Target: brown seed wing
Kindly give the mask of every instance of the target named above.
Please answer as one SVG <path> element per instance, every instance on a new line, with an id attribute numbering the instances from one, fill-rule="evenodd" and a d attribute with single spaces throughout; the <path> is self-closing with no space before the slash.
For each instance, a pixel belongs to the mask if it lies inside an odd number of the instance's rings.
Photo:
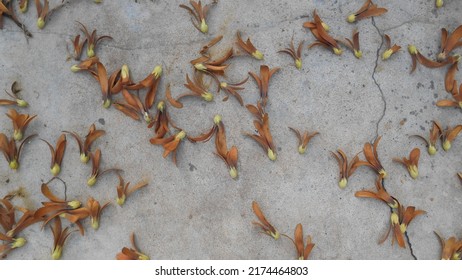
<path id="1" fill-rule="evenodd" d="M 450 100 L 441 100 L 437 102 L 436 105 L 440 107 L 459 107 L 459 104 L 457 102 Z"/>
<path id="2" fill-rule="evenodd" d="M 67 142 L 65 134 L 61 134 L 61 135 L 58 139 L 56 149 L 56 155 L 55 162 L 59 165 L 61 165 L 64 155 L 66 147 Z"/>
<path id="3" fill-rule="evenodd" d="M 443 52 L 445 48 L 447 41 L 448 36 L 448 32 L 447 29 L 443 28 L 441 30 L 442 34 L 441 35 L 441 51 Z"/>
<path id="4" fill-rule="evenodd" d="M 237 168 L 238 154 L 238 150 L 236 146 L 232 146 L 230 150 L 227 155 L 226 160 L 229 166 Z"/>
<path id="5" fill-rule="evenodd" d="M 372 1 L 370 0 L 366 0 L 364 4 L 360 7 L 361 8 L 354 13 L 355 14 L 357 14 L 355 15 L 362 13 L 366 11 L 372 3 Z"/>
<path id="6" fill-rule="evenodd" d="M 454 84 L 455 78 L 455 76 L 459 69 L 458 68 L 458 62 L 455 62 L 448 70 L 446 75 L 445 78 L 445 88 L 448 93 L 451 93 L 453 89 L 454 86 L 457 86 L 457 84 Z"/>
<path id="7" fill-rule="evenodd" d="M 210 130 L 196 137 L 188 136 L 187 135 L 188 140 L 189 140 L 194 143 L 197 142 L 206 142 L 210 140 L 216 130 L 214 125 Z"/>
<path id="8" fill-rule="evenodd" d="M 297 257 L 304 254 L 304 248 L 303 231 L 301 223 L 297 224 L 294 234 L 294 242 L 296 247 L 297 253 Z"/>
<path id="9" fill-rule="evenodd" d="M 420 150 L 419 148 L 415 148 L 411 151 L 410 156 L 410 163 L 413 165 L 418 166 L 418 164 L 420 156 Z"/>
<path id="10" fill-rule="evenodd" d="M 106 69 L 102 63 L 98 62 L 96 63 L 97 67 L 97 70 L 98 80 L 100 84 L 101 90 L 104 97 L 107 97 L 108 93 L 108 80 L 107 73 Z"/>
<path id="11" fill-rule="evenodd" d="M 452 51 L 455 46 L 459 41 L 462 37 L 462 25 L 460 25 L 448 38 L 446 42 L 445 47 L 443 50 L 445 53 L 448 53 Z"/>
<path id="12" fill-rule="evenodd" d="M 439 68 L 444 66 L 448 64 L 449 62 L 447 61 L 443 62 L 439 62 L 431 60 L 422 55 L 419 51 L 416 55 L 416 58 L 419 63 L 429 68 Z"/>
<path id="13" fill-rule="evenodd" d="M 371 17 L 379 16 L 384 14 L 389 11 L 385 8 L 381 8 L 373 7 L 375 8 L 370 8 L 370 9 L 364 12 L 357 16 L 357 18 L 358 20 L 366 18 Z"/>
<path id="14" fill-rule="evenodd" d="M 127 191 L 127 196 L 128 196 L 140 189 L 147 186 L 148 184 L 149 183 L 145 181 L 141 181 L 131 188 L 130 187 Z"/>

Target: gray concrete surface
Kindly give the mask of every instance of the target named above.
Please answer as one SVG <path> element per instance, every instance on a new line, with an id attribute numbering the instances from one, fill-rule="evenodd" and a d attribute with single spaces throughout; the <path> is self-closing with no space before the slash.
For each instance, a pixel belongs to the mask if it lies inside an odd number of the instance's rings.
<path id="1" fill-rule="evenodd" d="M 133 195 L 122 209 L 114 203 L 103 212 L 100 229 L 95 232 L 86 222 L 86 236 L 72 235 L 65 246 L 63 259 L 113 259 L 122 247 L 129 245 L 129 233 L 136 232 L 140 248 L 153 259 L 294 259 L 296 254 L 293 245 L 286 239 L 275 241 L 259 232 L 251 223 L 256 219 L 251 209 L 252 200 L 257 200 L 270 221 L 282 232 L 292 236 L 297 223 L 301 223 L 316 245 L 312 252 L 311 259 L 411 259 L 410 250 L 391 245 L 390 238 L 383 244 L 378 244 L 389 225 L 389 210 L 383 203 L 354 197 L 355 191 L 374 188 L 375 174 L 367 168 L 361 168 L 350 178 L 348 187 L 342 190 L 337 187 L 338 167 L 329 152 L 341 147 L 349 157 L 361 151 L 364 143 L 383 134 L 378 154 L 389 175 L 386 184 L 387 190 L 405 205 L 413 205 L 428 212 L 413 221 L 408 230 L 414 252 L 419 259 L 440 259 L 440 245 L 433 231 L 438 231 L 444 236 L 462 236 L 461 220 L 462 190 L 455 173 L 462 171 L 462 139 L 455 140 L 452 150 L 429 157 L 422 142 L 407 136 L 415 134 L 428 135 L 432 119 L 447 125 L 462 123 L 459 110 L 436 108 L 435 102 L 448 96 L 444 89 L 445 69 L 429 69 L 419 66 L 415 74 L 409 75 L 411 60 L 406 48 L 413 43 L 426 55 L 435 55 L 439 48 L 440 30 L 443 26 L 452 30 L 461 24 L 462 2 L 447 0 L 443 9 L 435 10 L 433 1 L 374 1 L 390 10 L 387 14 L 375 19 L 375 27 L 370 18 L 351 25 L 345 21 L 346 16 L 361 6 L 363 0 L 347 1 L 276 1 L 272 0 L 222 1 L 211 10 L 209 18 L 210 35 L 203 35 L 193 27 L 186 12 L 177 6 L 188 1 L 105 1 L 100 5 L 86 1 L 72 1 L 52 15 L 44 30 L 37 30 L 35 8 L 32 3 L 27 14 L 19 16 L 35 36 L 27 41 L 21 31 L 10 20 L 5 20 L 0 42 L 0 87 L 6 90 L 15 79 L 19 81 L 30 107 L 20 111 L 39 115 L 27 131 L 54 142 L 63 129 L 84 134 L 92 122 L 108 133 L 94 145 L 102 149 L 104 167 L 124 168 L 124 178 L 133 183 L 144 177 L 150 181 L 149 187 Z M 266 56 L 263 62 L 246 57 L 233 58 L 228 71 L 229 81 L 239 81 L 250 71 L 258 71 L 261 63 L 283 69 L 271 79 L 268 110 L 274 139 L 278 149 L 278 160 L 271 163 L 258 145 L 242 134 L 253 130 L 252 116 L 233 99 L 223 103 L 221 94 L 210 104 L 194 99 L 185 100 L 183 109 L 170 108 L 171 117 L 188 132 L 195 135 L 210 128 L 214 114 L 220 113 L 227 128 L 228 144 L 239 147 L 239 180 L 229 178 L 224 162 L 213 155 L 214 141 L 204 144 L 182 143 L 177 166 L 162 158 L 162 148 L 148 143 L 153 132 L 114 109 L 106 110 L 101 107 L 99 85 L 88 75 L 71 73 L 70 68 L 74 61 L 66 61 L 68 40 L 78 32 L 77 20 L 102 34 L 111 35 L 115 40 L 102 42 L 96 51 L 110 72 L 127 63 L 135 80 L 142 79 L 157 63 L 165 66 L 157 100 L 164 97 L 166 84 L 171 82 L 173 95 L 182 94 L 186 73 L 193 73 L 189 61 L 197 57 L 200 46 L 221 33 L 225 38 L 212 53 L 216 54 L 233 44 L 236 30 L 242 30 Z M 3 158 L 0 163 L 0 197 L 23 186 L 27 197 L 13 199 L 16 204 L 36 208 L 46 199 L 40 194 L 40 183 L 50 180 L 48 147 L 36 139 L 24 148 L 20 172 L 11 172 Z M 276 53 L 289 44 L 291 37 L 311 43 L 315 39 L 301 24 L 311 18 L 314 8 L 330 26 L 332 35 L 350 38 L 353 28 L 359 28 L 363 58 L 358 61 L 348 50 L 339 58 L 323 48 L 303 49 L 303 68 L 298 72 L 289 56 Z M 67 197 L 86 201 L 89 195 L 101 201 L 115 201 L 117 176 L 105 176 L 91 189 L 85 183 L 91 167 L 79 163 L 77 144 L 70 138 L 60 176 L 67 184 Z M 28 242 L 26 246 L 10 254 L 8 259 L 49 259 L 53 240 L 50 229 L 34 225 L 23 232 Z M 420 177 L 413 181 L 403 167 L 392 162 L 393 157 L 407 156 L 413 147 L 421 147 Z M 296 139 L 287 126 L 319 131 L 321 135 L 313 139 L 305 155 L 298 155 Z M 376 58 L 384 32 L 404 49 L 385 62 Z M 255 103 L 258 97 L 256 84 L 250 79 L 242 93 L 245 103 Z M 0 107 L 0 131 L 11 135 L 12 129 L 4 107 Z M 62 185 L 57 182 L 51 186 L 62 195 Z M 52 6 L 61 1 L 50 1 Z"/>

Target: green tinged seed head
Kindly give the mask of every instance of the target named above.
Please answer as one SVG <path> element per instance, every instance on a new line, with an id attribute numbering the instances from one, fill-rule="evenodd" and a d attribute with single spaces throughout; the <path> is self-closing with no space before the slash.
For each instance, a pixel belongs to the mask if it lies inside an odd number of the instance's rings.
<path id="1" fill-rule="evenodd" d="M 27 107 L 28 105 L 28 103 L 24 100 L 20 99 L 16 99 L 16 102 L 19 107 Z"/>
<path id="2" fill-rule="evenodd" d="M 405 231 L 406 233 L 407 227 L 406 225 L 402 223 L 401 225 L 400 223 L 400 230 L 404 235 Z"/>
<path id="3" fill-rule="evenodd" d="M 417 46 L 411 45 L 409 45 L 408 48 L 409 53 L 412 55 L 416 55 L 418 51 L 416 47 Z"/>
<path id="4" fill-rule="evenodd" d="M 444 3 L 443 0 L 436 0 L 436 6 L 437 8 L 441 8 L 442 7 Z"/>
<path id="5" fill-rule="evenodd" d="M 296 58 L 295 63 L 296 68 L 300 70 L 302 67 L 302 63 L 301 59 L 297 59 Z"/>
<path id="6" fill-rule="evenodd" d="M 327 32 L 331 31 L 330 30 L 329 24 L 328 26 L 325 22 L 321 21 L 321 24 L 325 31 Z"/>
<path id="7" fill-rule="evenodd" d="M 125 203 L 126 197 L 125 193 L 124 195 L 123 193 L 122 197 L 118 197 L 116 200 L 117 204 L 121 206 Z"/>
<path id="8" fill-rule="evenodd" d="M 80 156 L 80 161 L 85 164 L 89 161 L 90 158 L 89 155 L 84 154 L 86 153 L 81 153 Z"/>
<path id="9" fill-rule="evenodd" d="M 87 186 L 91 187 L 94 186 L 97 180 L 96 176 L 91 176 L 87 181 Z"/>
<path id="10" fill-rule="evenodd" d="M 145 121 L 147 124 L 151 123 L 151 119 L 150 115 L 146 112 L 144 112 L 143 117 Z"/>
<path id="11" fill-rule="evenodd" d="M 437 151 L 436 147 L 433 145 L 429 145 L 428 149 L 428 153 L 431 155 L 435 155 Z"/>
<path id="12" fill-rule="evenodd" d="M 79 65 L 74 65 L 71 67 L 71 71 L 75 73 L 76 72 L 80 71 L 82 69 L 77 66 Z"/>
<path id="13" fill-rule="evenodd" d="M 398 208 L 399 204 L 395 199 L 394 201 L 391 205 L 391 203 L 387 203 L 387 204 L 390 208 L 394 209 Z"/>
<path id="14" fill-rule="evenodd" d="M 87 54 L 88 58 L 94 57 L 95 55 L 94 49 L 94 45 L 92 44 L 88 46 L 87 50 Z"/>
<path id="15" fill-rule="evenodd" d="M 59 260 L 61 258 L 62 254 L 62 249 L 64 249 L 60 246 L 56 246 L 56 247 L 52 252 L 52 259 L 55 260 Z"/>
<path id="16" fill-rule="evenodd" d="M 21 237 L 19 238 L 13 239 L 13 244 L 12 242 L 11 247 L 12 249 L 17 248 L 23 247 L 26 244 L 27 240 Z"/>
<path id="17" fill-rule="evenodd" d="M 160 101 L 157 105 L 157 109 L 162 112 L 163 112 L 164 108 L 165 108 L 165 104 L 164 101 Z"/>
<path id="18" fill-rule="evenodd" d="M 263 60 L 264 58 L 264 57 L 263 53 L 258 50 L 256 50 L 256 51 L 252 53 L 252 56 L 258 60 Z"/>
<path id="19" fill-rule="evenodd" d="M 43 18 L 39 17 L 37 21 L 37 26 L 39 29 L 43 29 L 45 25 L 45 20 Z"/>
<path id="20" fill-rule="evenodd" d="M 346 178 L 342 178 L 338 183 L 338 186 L 342 189 L 344 189 L 347 185 L 348 182 Z"/>
<path id="21" fill-rule="evenodd" d="M 390 219 L 393 226 L 394 225 L 399 224 L 399 215 L 398 217 L 397 213 L 393 212 L 391 215 Z"/>
<path id="22" fill-rule="evenodd" d="M 121 69 L 121 77 L 122 79 L 126 79 L 129 78 L 129 69 L 127 65 L 125 64 L 124 64 Z"/>
<path id="23" fill-rule="evenodd" d="M 303 147 L 303 145 L 300 145 L 298 148 L 299 155 L 300 154 L 304 154 L 306 151 L 306 147 Z"/>
<path id="24" fill-rule="evenodd" d="M 9 162 L 9 167 L 13 170 L 17 170 L 19 168 L 19 164 L 17 160 L 15 159 L 13 159 L 13 160 Z"/>
<path id="25" fill-rule="evenodd" d="M 337 55 L 341 55 L 343 51 L 341 49 L 337 48 L 333 48 L 333 52 Z"/>
<path id="26" fill-rule="evenodd" d="M 81 202 L 77 200 L 74 200 L 67 203 L 67 204 L 70 208 L 75 209 L 79 208 L 81 206 Z"/>
<path id="27" fill-rule="evenodd" d="M 214 122 L 217 126 L 222 120 L 222 116 L 217 114 L 217 115 L 214 116 Z"/>
<path id="28" fill-rule="evenodd" d="M 208 32 L 208 26 L 205 21 L 205 19 L 202 19 L 200 26 L 200 31 L 205 34 L 206 33 Z"/>
<path id="29" fill-rule="evenodd" d="M 22 131 L 18 130 L 14 130 L 13 137 L 14 140 L 17 141 L 18 141 L 22 140 L 23 136 L 23 135 Z"/>
<path id="30" fill-rule="evenodd" d="M 360 59 L 361 58 L 363 54 L 361 50 L 354 50 L 354 54 L 356 58 Z"/>
<path id="31" fill-rule="evenodd" d="M 410 165 L 408 168 L 409 173 L 412 178 L 415 179 L 417 178 L 419 174 L 418 167 L 415 165 Z"/>
<path id="32" fill-rule="evenodd" d="M 275 153 L 269 148 L 268 149 L 267 154 L 270 160 L 275 161 L 277 157 Z"/>
<path id="33" fill-rule="evenodd" d="M 232 179 L 233 179 L 237 178 L 238 174 L 238 172 L 236 168 L 235 167 L 231 167 L 229 171 L 229 173 Z"/>
<path id="34" fill-rule="evenodd" d="M 175 139 L 179 140 L 183 140 L 186 136 L 186 132 L 184 131 L 180 131 L 175 137 Z"/>
<path id="35" fill-rule="evenodd" d="M 212 93 L 206 92 L 200 95 L 202 96 L 202 97 L 205 101 L 210 102 L 212 101 L 214 97 Z"/>
<path id="36" fill-rule="evenodd" d="M 91 225 L 94 230 L 97 230 L 99 227 L 99 220 L 97 218 L 93 218 L 92 216 L 91 221 Z"/>
<path id="37" fill-rule="evenodd" d="M 443 149 L 446 151 L 450 150 L 451 146 L 451 142 L 447 140 L 445 140 L 443 144 Z"/>
<path id="38" fill-rule="evenodd" d="M 195 63 L 197 64 L 194 64 L 195 69 L 200 70 L 198 71 L 203 71 L 207 70 L 207 69 L 204 64 L 200 63 Z"/>
<path id="39" fill-rule="evenodd" d="M 52 170 L 50 170 L 53 176 L 57 176 L 60 173 L 61 169 L 60 167 L 56 162 L 51 169 Z"/>
<path id="40" fill-rule="evenodd" d="M 107 109 L 111 106 L 111 102 L 112 103 L 110 99 L 105 99 L 103 102 L 103 106 L 106 110 Z"/>
<path id="41" fill-rule="evenodd" d="M 138 257 L 138 260 L 150 260 L 150 259 L 147 255 L 140 253 Z"/>
<path id="42" fill-rule="evenodd" d="M 160 65 L 156 65 L 152 72 L 152 73 L 155 77 L 156 79 L 160 77 L 162 74 L 162 66 Z"/>
<path id="43" fill-rule="evenodd" d="M 354 14 L 352 14 L 347 17 L 347 22 L 352 23 L 354 23 L 356 20 L 356 15 Z"/>
<path id="44" fill-rule="evenodd" d="M 386 60 L 390 58 L 393 53 L 393 50 L 392 49 L 388 49 L 383 53 L 382 58 L 382 60 Z"/>
<path id="45" fill-rule="evenodd" d="M 280 234 L 276 229 L 274 233 L 273 232 L 269 232 L 272 237 L 276 240 L 278 240 L 280 238 Z"/>
<path id="46" fill-rule="evenodd" d="M 23 13 L 27 12 L 28 6 L 28 1 L 26 0 L 23 5 L 22 7 L 20 4 L 19 9 L 20 7 L 20 12 Z"/>

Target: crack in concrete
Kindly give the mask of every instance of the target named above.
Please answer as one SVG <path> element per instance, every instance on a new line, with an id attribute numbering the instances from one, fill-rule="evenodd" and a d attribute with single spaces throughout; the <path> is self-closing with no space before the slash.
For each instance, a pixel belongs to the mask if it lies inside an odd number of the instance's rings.
<path id="1" fill-rule="evenodd" d="M 381 43 L 377 50 L 375 64 L 373 72 L 371 76 L 381 95 L 382 100 L 384 105 L 382 113 L 379 119 L 376 124 L 376 129 L 375 138 L 376 140 L 379 136 L 379 126 L 385 115 L 387 107 L 387 103 L 385 98 L 384 93 L 380 85 L 377 80 L 375 75 L 377 70 L 379 58 L 380 58 L 380 51 L 382 47 L 384 44 L 384 38 L 380 30 L 377 26 L 375 22 L 374 18 L 372 18 L 372 24 L 377 30 L 377 31 L 381 37 Z"/>
<path id="2" fill-rule="evenodd" d="M 400 25 L 393 26 L 382 30 L 385 32 L 393 30 L 401 27 L 408 24 L 417 23 L 425 25 L 437 25 L 437 23 L 433 22 L 420 20 L 414 19 L 403 22 L 404 23 L 398 24 Z"/>
<path id="3" fill-rule="evenodd" d="M 406 230 L 405 235 L 409 248 L 410 248 L 411 257 L 412 256 L 414 260 L 418 260 L 415 254 L 414 253 L 411 242 L 410 241 L 407 231 Z"/>

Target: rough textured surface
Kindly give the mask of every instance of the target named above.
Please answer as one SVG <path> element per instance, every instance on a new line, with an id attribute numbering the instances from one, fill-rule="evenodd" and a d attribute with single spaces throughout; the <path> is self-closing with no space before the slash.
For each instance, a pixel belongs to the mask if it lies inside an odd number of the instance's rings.
<path id="1" fill-rule="evenodd" d="M 337 188 L 338 168 L 330 153 L 340 147 L 351 157 L 361 151 L 363 144 L 380 135 L 379 156 L 390 177 L 386 180 L 387 190 L 405 205 L 413 205 L 428 212 L 412 221 L 408 231 L 414 253 L 420 259 L 440 259 L 440 245 L 433 231 L 438 231 L 445 237 L 462 235 L 461 221 L 462 190 L 455 173 L 462 170 L 462 139 L 457 139 L 449 153 L 441 150 L 431 158 L 421 140 L 408 137 L 414 134 L 428 135 L 432 120 L 438 120 L 445 126 L 461 123 L 459 110 L 436 108 L 435 102 L 448 96 L 444 89 L 445 69 L 429 69 L 419 66 L 415 74 L 409 75 L 411 60 L 406 48 L 413 43 L 426 55 L 434 56 L 438 51 L 441 27 L 452 30 L 461 24 L 462 2 L 447 0 L 443 9 L 435 10 L 433 1 L 373 1 L 390 9 L 386 15 L 349 25 L 344 18 L 362 4 L 363 0 L 347 1 L 274 1 L 222 1 L 210 11 L 208 36 L 193 28 L 186 11 L 178 7 L 183 1 L 105 1 L 99 6 L 88 0 L 70 2 L 52 15 L 44 30 L 37 30 L 35 8 L 32 2 L 26 15 L 18 15 L 34 35 L 29 41 L 11 21 L 5 19 L 0 42 L 0 87 L 7 90 L 14 80 L 20 81 L 25 98 L 31 106 L 20 111 L 39 115 L 27 131 L 54 143 L 62 130 L 76 131 L 83 136 L 92 122 L 108 133 L 94 144 L 102 150 L 103 167 L 124 168 L 124 178 L 133 183 L 144 177 L 150 181 L 149 187 L 129 197 L 123 209 L 114 203 L 103 212 L 100 229 L 95 232 L 89 226 L 85 236 L 72 235 L 65 246 L 63 259 L 113 259 L 121 247 L 129 245 L 129 233 L 136 232 L 140 248 L 154 259 L 290 259 L 295 257 L 294 247 L 288 239 L 275 241 L 259 232 L 251 223 L 255 218 L 251 210 L 252 200 L 258 201 L 269 220 L 282 232 L 292 237 L 296 223 L 301 223 L 316 244 L 311 259 L 412 259 L 409 249 L 390 245 L 391 237 L 381 245 L 377 244 L 388 228 L 390 211 L 383 203 L 354 197 L 355 191 L 374 188 L 375 175 L 369 168 L 360 168 L 351 178 L 345 191 Z M 183 109 L 170 108 L 171 118 L 193 136 L 210 128 L 214 114 L 221 114 L 227 130 L 228 146 L 236 145 L 240 152 L 238 181 L 230 179 L 224 163 L 214 155 L 214 141 L 204 144 L 183 143 L 180 149 L 178 167 L 162 157 L 162 149 L 148 143 L 153 131 L 112 109 L 106 110 L 101 107 L 99 86 L 90 75 L 69 71 L 75 61 L 66 61 L 68 40 L 78 32 L 77 20 L 105 35 L 111 35 L 115 40 L 102 42 L 96 51 L 110 72 L 127 63 L 135 80 L 140 80 L 158 64 L 164 65 L 164 72 L 157 99 L 164 98 L 165 86 L 170 82 L 174 97 L 184 92 L 185 75 L 193 73 L 189 61 L 197 57 L 200 46 L 221 33 L 225 38 L 213 51 L 216 55 L 232 45 L 238 29 L 266 55 L 263 63 L 248 57 L 233 58 L 227 74 L 230 81 L 240 81 L 250 71 L 257 72 L 261 63 L 282 69 L 271 79 L 268 108 L 273 135 L 278 151 L 278 160 L 271 163 L 258 145 L 242 134 L 253 131 L 252 116 L 232 98 L 222 103 L 223 93 L 210 104 L 194 98 L 185 100 Z M 17 204 L 36 209 L 45 199 L 40 192 L 40 183 L 50 180 L 48 147 L 37 138 L 25 147 L 19 172 L 11 172 L 4 160 L 0 165 L 0 197 L 23 186 L 26 197 L 13 199 Z M 359 61 L 347 49 L 340 58 L 323 48 L 303 49 L 303 69 L 295 69 L 291 57 L 276 52 L 288 46 L 291 38 L 313 42 L 313 37 L 301 24 L 311 18 L 314 8 L 329 25 L 334 36 L 350 38 L 354 27 L 359 29 L 363 58 Z M 60 177 L 67 183 L 67 197 L 86 201 L 90 195 L 101 201 L 115 201 L 117 176 L 104 175 L 92 189 L 85 184 L 91 168 L 79 163 L 77 144 L 70 137 Z M 27 245 L 9 255 L 10 259 L 49 259 L 52 245 L 51 229 L 33 225 L 22 234 L 28 239 Z M 413 181 L 402 166 L 392 162 L 392 158 L 407 156 L 414 147 L 421 147 L 420 177 Z M 319 131 L 321 135 L 313 139 L 305 155 L 298 155 L 296 139 L 287 126 Z M 385 50 L 380 36 L 385 33 L 404 49 L 385 62 L 377 57 Z M 250 79 L 242 96 L 247 104 L 256 102 L 258 90 L 255 83 Z M 0 107 L 0 131 L 9 135 L 13 132 L 4 107 Z M 50 185 L 60 194 L 64 193 L 62 183 L 56 182 Z M 61 1 L 50 1 L 52 7 Z"/>

